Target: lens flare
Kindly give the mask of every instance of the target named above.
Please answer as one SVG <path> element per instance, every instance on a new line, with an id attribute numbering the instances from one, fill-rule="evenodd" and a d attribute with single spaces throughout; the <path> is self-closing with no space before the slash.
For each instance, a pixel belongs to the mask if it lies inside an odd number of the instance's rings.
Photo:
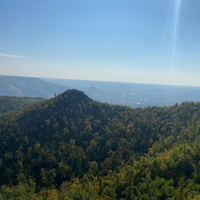
<path id="1" fill-rule="evenodd" d="M 172 61 L 172 65 L 175 65 L 177 53 L 177 36 L 179 23 L 180 17 L 181 0 L 175 0 L 174 3 L 172 17 L 172 19 L 171 26 L 172 24 L 171 31 L 170 39 L 171 43 L 171 49 Z"/>
<path id="2" fill-rule="evenodd" d="M 165 49 L 167 46 L 168 51 L 169 61 L 169 65 L 170 65 L 172 69 L 171 70 L 173 71 L 177 64 L 178 48 L 178 39 L 177 41 L 178 35 L 179 25 L 180 21 L 181 9 L 181 0 L 171 0 L 170 8 L 169 9 L 169 13 L 166 20 L 166 24 L 164 32 L 164 36 L 163 47 L 165 46 Z"/>

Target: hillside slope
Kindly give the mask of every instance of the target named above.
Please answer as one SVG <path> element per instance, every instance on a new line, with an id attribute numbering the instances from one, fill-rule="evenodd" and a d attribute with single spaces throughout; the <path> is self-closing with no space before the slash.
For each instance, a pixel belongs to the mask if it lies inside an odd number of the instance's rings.
<path id="1" fill-rule="evenodd" d="M 4 95 L 9 96 L 24 96 L 37 97 L 41 97 L 48 98 L 54 96 L 54 94 L 59 94 L 69 88 L 67 87 L 51 83 L 46 82 L 38 78 L 25 77 L 9 76 L 0 76 L 0 96 Z"/>
<path id="2" fill-rule="evenodd" d="M 31 97 L 22 97 L 6 96 L 0 96 L 0 114 L 1 114 L 12 111 L 19 111 L 27 107 L 32 105 L 37 102 L 44 100 L 46 99 L 42 98 L 38 98 L 40 97 L 35 98 Z"/>
<path id="3" fill-rule="evenodd" d="M 0 194 L 6 199 L 8 194 L 23 196 L 18 190 L 24 190 L 28 200 L 28 195 L 37 199 L 87 199 L 194 199 L 200 195 L 200 161 L 200 103 L 186 102 L 168 107 L 153 107 L 132 109 L 128 107 L 110 105 L 93 101 L 82 92 L 75 90 L 68 90 L 55 98 L 47 99 L 11 116 L 3 115 L 0 119 L 0 183 L 1 187 Z"/>

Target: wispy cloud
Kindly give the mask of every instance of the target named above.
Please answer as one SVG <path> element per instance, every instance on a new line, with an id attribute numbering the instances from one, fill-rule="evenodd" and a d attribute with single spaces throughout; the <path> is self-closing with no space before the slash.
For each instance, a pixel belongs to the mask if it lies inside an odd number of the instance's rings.
<path id="1" fill-rule="evenodd" d="M 20 58 L 25 58 L 25 57 L 17 55 L 8 54 L 0 53 L 0 56 L 3 57 L 7 57 Z"/>

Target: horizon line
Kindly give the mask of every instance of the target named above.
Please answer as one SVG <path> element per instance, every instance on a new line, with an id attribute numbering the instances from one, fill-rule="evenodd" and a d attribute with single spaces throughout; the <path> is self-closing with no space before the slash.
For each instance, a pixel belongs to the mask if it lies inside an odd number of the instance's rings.
<path id="1" fill-rule="evenodd" d="M 102 82 L 117 83 L 122 83 L 137 84 L 141 84 L 154 85 L 169 86 L 187 87 L 193 87 L 200 88 L 200 86 L 190 85 L 179 85 L 159 83 L 152 83 L 136 82 L 132 82 L 126 81 L 128 82 L 122 81 L 116 81 L 100 80 L 96 80 L 80 79 L 76 79 L 64 78 L 60 78 L 44 77 L 39 77 L 31 76 L 15 75 L 4 75 L 0 74 L 0 78 L 2 76 L 19 77 L 30 78 L 47 79 L 55 79 L 66 80 L 81 81 L 87 81 Z"/>

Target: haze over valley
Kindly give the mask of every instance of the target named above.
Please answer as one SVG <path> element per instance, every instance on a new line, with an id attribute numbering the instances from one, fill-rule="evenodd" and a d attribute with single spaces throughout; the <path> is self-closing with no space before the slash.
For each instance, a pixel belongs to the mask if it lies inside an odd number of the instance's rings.
<path id="1" fill-rule="evenodd" d="M 116 104 L 121 105 L 126 105 L 134 108 L 138 107 L 157 106 L 167 106 L 172 105 L 176 103 L 180 103 L 184 101 L 193 101 L 195 102 L 200 101 L 200 87 L 175 86 L 169 85 L 144 84 L 136 83 L 111 82 L 95 81 L 77 80 L 57 79 L 42 79 L 49 82 L 58 84 L 69 87 L 71 89 L 77 89 L 82 91 L 86 94 L 93 99 L 101 102 L 105 102 L 116 105 Z"/>
<path id="2" fill-rule="evenodd" d="M 124 105 L 129 106 L 134 108 L 138 107 L 157 106 L 167 106 L 186 101 L 191 101 L 196 102 L 200 101 L 200 87 L 175 86 L 148 84 L 129 83 L 117 82 L 94 81 L 65 79 L 43 78 L 20 77 L 12 76 L 0 76 L 0 96 L 4 95 L 13 96 L 24 96 L 37 97 L 50 98 L 63 92 L 69 89 L 77 89 L 84 92 L 87 95 L 94 100 L 102 102 L 106 102 L 110 104 L 117 105 Z"/>

